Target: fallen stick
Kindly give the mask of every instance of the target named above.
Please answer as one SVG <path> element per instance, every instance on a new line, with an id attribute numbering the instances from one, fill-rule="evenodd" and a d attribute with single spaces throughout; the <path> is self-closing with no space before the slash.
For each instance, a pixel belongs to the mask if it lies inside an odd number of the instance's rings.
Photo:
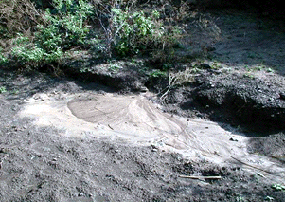
<path id="1" fill-rule="evenodd" d="M 179 175 L 179 177 L 183 178 L 198 179 L 220 179 L 223 177 L 221 176 L 199 176 L 185 175 Z"/>
<path id="2" fill-rule="evenodd" d="M 109 125 L 111 124 L 108 124 L 108 125 L 110 129 L 114 130 L 114 128 Z"/>

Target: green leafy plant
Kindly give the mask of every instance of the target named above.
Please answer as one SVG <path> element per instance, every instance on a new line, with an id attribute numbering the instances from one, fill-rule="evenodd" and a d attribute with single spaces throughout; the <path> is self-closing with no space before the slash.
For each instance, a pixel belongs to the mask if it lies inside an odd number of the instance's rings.
<path id="1" fill-rule="evenodd" d="M 245 201 L 244 197 L 239 194 L 240 195 L 236 197 L 236 202 L 244 202 Z"/>
<path id="2" fill-rule="evenodd" d="M 13 58 L 14 59 L 18 62 L 22 64 L 25 64 L 29 62 L 36 62 L 36 58 L 39 60 L 41 60 L 43 56 L 43 52 L 42 50 L 38 50 L 34 45 L 35 44 L 30 43 L 30 41 L 28 37 L 24 37 L 23 34 L 18 33 L 17 37 L 13 39 L 13 45 L 14 45 L 11 50 L 11 54 Z"/>
<path id="3" fill-rule="evenodd" d="M 274 184 L 271 186 L 274 190 L 279 191 L 285 191 L 285 186 L 283 185 L 278 184 Z"/>
<path id="4" fill-rule="evenodd" d="M 112 8 L 108 9 L 103 7 L 101 12 L 99 12 L 98 17 L 101 26 L 105 32 L 105 50 L 109 57 L 115 56 L 124 57 L 140 54 L 149 54 L 156 49 L 165 50 L 177 43 L 177 36 L 180 36 L 182 32 L 180 28 L 175 26 L 165 26 L 163 20 L 159 18 L 162 15 L 160 11 L 154 10 L 151 12 L 139 11 L 133 7 L 123 6 L 120 3 L 116 4 L 117 3 L 108 5 Z M 104 16 L 108 16 L 108 21 L 104 20 Z"/>
<path id="5" fill-rule="evenodd" d="M 12 47 L 11 52 L 12 58 L 16 60 L 19 63 L 26 66 L 36 66 L 40 64 L 51 63 L 57 61 L 62 57 L 63 53 L 61 48 L 59 46 L 58 48 L 52 51 L 47 52 L 46 50 L 39 46 L 39 44 L 30 42 L 29 38 L 25 37 L 21 34 L 18 34 L 18 38 L 14 39 L 13 45 L 14 43 L 14 47 Z"/>
<path id="6" fill-rule="evenodd" d="M 153 11 L 150 16 L 147 17 L 143 11 L 137 12 L 132 12 L 128 10 L 117 9 L 113 8 L 112 11 L 113 15 L 112 24 L 115 33 L 114 47 L 117 53 L 122 56 L 126 56 L 128 54 L 137 54 L 141 50 L 145 49 L 151 45 L 155 45 L 155 40 L 163 35 L 163 27 L 157 20 L 159 15 L 158 11 Z"/>
<path id="7" fill-rule="evenodd" d="M 123 67 L 117 64 L 110 64 L 109 68 L 108 69 L 109 71 L 116 72 L 120 69 L 124 68 Z"/>
<path id="8" fill-rule="evenodd" d="M 151 74 L 149 75 L 154 78 L 167 77 L 167 72 L 159 70 L 153 70 Z"/>
<path id="9" fill-rule="evenodd" d="M 274 73 L 276 71 L 270 67 L 269 67 L 265 70 L 270 73 Z"/>
<path id="10" fill-rule="evenodd" d="M 29 45 L 25 46 L 24 45 L 22 46 L 17 46 L 13 47 L 11 52 L 12 56 L 14 56 L 15 59 L 22 64 L 32 63 L 34 64 L 43 60 L 45 54 L 43 49 L 37 47 L 32 45 L 30 47 Z"/>
<path id="11" fill-rule="evenodd" d="M 0 89 L 0 94 L 7 92 L 6 88 L 3 86 L 1 86 Z"/>
<path id="12" fill-rule="evenodd" d="M 1 52 L 2 52 L 2 50 L 0 47 L 0 65 L 2 65 L 8 63 L 8 58 L 4 56 Z"/>
<path id="13" fill-rule="evenodd" d="M 254 75 L 250 73 L 246 73 L 242 76 L 245 78 L 247 78 L 254 79 Z"/>
<path id="14" fill-rule="evenodd" d="M 12 89 L 14 90 L 10 92 L 15 95 L 19 93 L 19 90 L 15 89 Z"/>
<path id="15" fill-rule="evenodd" d="M 55 11 L 46 10 L 44 17 L 48 23 L 48 26 L 44 26 L 42 25 L 38 26 L 39 31 L 36 34 L 37 42 L 46 52 L 55 51 L 60 47 L 65 50 L 75 46 L 84 44 L 84 40 L 89 30 L 87 25 L 87 21 L 88 15 L 92 14 L 92 6 L 83 0 L 79 0 L 78 2 L 70 0 L 54 0 Z"/>
<path id="16" fill-rule="evenodd" d="M 222 65 L 221 64 L 217 62 L 213 62 L 212 66 L 211 64 L 211 69 L 221 69 L 222 67 Z"/>
<path id="17" fill-rule="evenodd" d="M 67 0 L 55 0 L 53 1 L 55 9 L 45 11 L 44 18 L 46 22 L 46 25 L 38 25 L 36 33 L 33 40 L 20 34 L 14 39 L 14 46 L 11 51 L 11 54 L 14 59 L 21 64 L 35 66 L 42 64 L 49 64 L 55 62 L 59 62 L 64 55 L 64 51 L 74 46 L 78 46 L 84 44 L 84 39 L 89 29 L 88 28 L 86 23 L 87 17 L 91 12 L 91 5 L 82 0 L 77 1 Z"/>

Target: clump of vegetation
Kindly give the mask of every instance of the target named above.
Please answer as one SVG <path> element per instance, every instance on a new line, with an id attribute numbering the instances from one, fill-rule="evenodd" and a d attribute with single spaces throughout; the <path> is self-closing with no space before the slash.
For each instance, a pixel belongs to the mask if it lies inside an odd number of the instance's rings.
<path id="1" fill-rule="evenodd" d="M 91 6 L 83 1 L 79 0 L 78 4 L 73 1 L 61 0 L 54 0 L 54 4 L 55 8 L 53 12 L 56 14 L 52 14 L 50 10 L 46 10 L 44 17 L 47 22 L 48 26 L 39 25 L 38 30 L 35 34 L 35 39 L 34 47 L 27 52 L 31 57 L 23 57 L 29 59 L 25 61 L 45 62 L 47 63 L 54 62 L 60 60 L 63 56 L 63 51 L 68 49 L 74 46 L 83 44 L 83 41 L 86 36 L 88 29 L 85 23 L 87 15 L 91 13 Z"/>
<path id="2" fill-rule="evenodd" d="M 169 50 L 178 43 L 178 39 L 182 34 L 182 29 L 177 26 L 172 26 L 166 25 L 165 20 L 162 19 L 164 9 L 160 9 L 149 11 L 146 9 L 141 10 L 134 0 L 132 3 L 125 1 L 110 1 L 104 5 L 96 2 L 95 7 L 97 8 L 96 12 L 96 18 L 104 32 L 104 38 L 98 46 L 101 52 L 105 53 L 107 57 L 124 57 L 136 55 L 147 55 L 159 49 L 164 50 L 169 53 Z"/>
<path id="3" fill-rule="evenodd" d="M 6 64 L 8 62 L 8 58 L 3 55 L 2 53 L 2 49 L 0 46 L 0 65 Z"/>
<path id="4" fill-rule="evenodd" d="M 164 27 L 163 22 L 159 20 L 160 14 L 157 10 L 154 10 L 148 15 L 142 11 L 135 11 L 133 12 L 128 10 L 116 9 L 112 9 L 113 15 L 112 24 L 115 36 L 114 37 L 114 42 L 113 46 L 116 53 L 121 56 L 126 56 L 130 54 L 132 55 L 140 53 L 143 51 L 151 49 L 165 49 L 172 45 L 175 39 L 172 39 L 173 33 L 171 32 L 175 32 L 179 33 L 180 31 L 178 28 L 168 29 Z"/>
<path id="5" fill-rule="evenodd" d="M 31 67 L 48 66 L 61 63 L 63 58 L 68 57 L 67 51 L 74 49 L 78 50 L 89 49 L 94 53 L 106 59 L 127 57 L 135 55 L 146 55 L 150 57 L 165 54 L 169 58 L 173 52 L 173 47 L 178 44 L 178 40 L 182 35 L 182 28 L 165 23 L 165 11 L 163 7 L 153 11 L 141 10 L 135 5 L 136 1 L 112 1 L 64 0 L 50 0 L 47 7 L 42 5 L 43 1 L 32 1 L 39 3 L 36 5 L 30 0 L 13 0 L 11 1 L 3 0 L 0 9 L 4 14 L 0 14 L 0 35 L 2 39 L 7 38 L 9 42 L 9 48 L 0 41 L 0 45 L 5 46 L 5 51 L 0 52 L 0 64 L 11 64 L 23 67 Z"/>
<path id="6" fill-rule="evenodd" d="M 271 188 L 277 191 L 285 191 L 285 186 L 280 184 L 274 184 L 270 187 L 273 187 Z"/>
<path id="7" fill-rule="evenodd" d="M 14 60 L 22 65 L 36 65 L 44 60 L 45 55 L 46 57 L 44 50 L 32 43 L 30 41 L 28 37 L 24 37 L 23 35 L 19 34 L 18 33 L 18 37 L 16 37 L 13 41 L 13 45 L 14 45 L 11 50 L 11 55 Z"/>
<path id="8" fill-rule="evenodd" d="M 7 92 L 6 88 L 3 86 L 1 86 L 0 89 L 0 94 Z"/>
<path id="9" fill-rule="evenodd" d="M 114 40 L 114 48 L 117 54 L 124 56 L 128 54 L 137 54 L 141 50 L 146 49 L 152 46 L 154 47 L 158 45 L 156 43 L 160 37 L 161 38 L 164 33 L 163 26 L 156 20 L 159 18 L 159 14 L 157 10 L 152 11 L 151 15 L 147 17 L 143 11 L 137 12 L 125 11 L 121 9 L 117 9 L 113 8 L 112 10 L 113 14 L 112 25 L 115 33 Z"/>
<path id="10" fill-rule="evenodd" d="M 47 9 L 42 16 L 43 18 L 43 23 L 39 24 L 35 28 L 34 26 L 35 31 L 32 36 L 25 36 L 23 32 L 19 32 L 13 40 L 11 51 L 11 59 L 20 65 L 29 66 L 37 66 L 57 62 L 63 57 L 64 51 L 76 46 L 84 45 L 84 40 L 89 30 L 87 26 L 87 16 L 92 13 L 92 6 L 83 0 L 76 1 L 66 0 L 53 0 L 54 9 Z"/>
<path id="11" fill-rule="evenodd" d="M 48 26 L 39 25 L 38 30 L 35 35 L 38 46 L 42 48 L 47 52 L 57 51 L 58 48 L 65 50 L 69 49 L 74 46 L 83 45 L 86 35 L 89 31 L 87 24 L 88 15 L 92 14 L 92 6 L 88 3 L 82 0 L 77 1 L 65 0 L 53 0 L 55 9 L 51 10 L 49 9 L 45 11 L 44 17 L 47 22 Z"/>

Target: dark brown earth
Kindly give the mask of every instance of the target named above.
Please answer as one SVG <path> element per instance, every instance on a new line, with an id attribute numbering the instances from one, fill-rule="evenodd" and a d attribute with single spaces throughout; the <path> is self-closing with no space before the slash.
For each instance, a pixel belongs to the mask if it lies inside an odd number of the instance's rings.
<path id="1" fill-rule="evenodd" d="M 0 153 L 2 162 L 0 171 L 1 201 L 134 201 L 138 200 L 149 201 L 232 201 L 246 200 L 251 201 L 262 201 L 269 196 L 275 198 L 275 201 L 283 201 L 285 192 L 273 190 L 270 174 L 257 169 L 252 172 L 248 172 L 245 165 L 232 158 L 232 163 L 225 166 L 217 165 L 206 161 L 196 162 L 186 159 L 178 154 L 157 150 L 152 147 L 139 147 L 131 146 L 107 139 L 94 137 L 76 138 L 60 136 L 58 129 L 51 127 L 39 127 L 32 124 L 31 120 L 18 118 L 17 114 L 28 97 L 37 92 L 44 92 L 55 87 L 63 90 L 67 93 L 73 93 L 81 91 L 89 91 L 86 84 L 64 80 L 55 80 L 41 74 L 28 76 L 18 75 L 14 72 L 1 72 L 1 81 L 7 88 L 8 92 L 1 94 L 1 149 Z M 252 142 L 249 146 L 252 152 L 257 152 L 261 155 L 284 155 L 284 134 L 264 139 L 252 138 Z M 205 181 L 194 179 L 182 178 L 181 175 L 222 176 L 222 179 Z M 108 91 L 107 87 L 94 84 L 92 91 Z M 265 150 L 259 149 L 261 145 Z M 13 92 L 14 88 L 18 92 Z"/>
<path id="2" fill-rule="evenodd" d="M 165 79 L 149 79 L 146 73 L 139 71 L 139 63 L 125 66 L 124 70 L 119 68 L 105 70 L 96 66 L 87 66 L 88 72 L 84 74 L 71 65 L 65 71 L 74 76 L 81 77 L 87 80 L 99 81 L 110 86 L 108 87 L 103 84 L 53 78 L 43 73 L 21 73 L 13 71 L 1 70 L 0 77 L 0 87 L 4 86 L 7 91 L 0 94 L 0 201 L 263 201 L 267 200 L 284 201 L 285 195 L 283 173 L 274 172 L 258 167 L 252 167 L 250 162 L 233 158 L 224 165 L 206 161 L 195 161 L 178 154 L 167 152 L 153 146 L 136 146 L 126 144 L 122 141 L 100 137 L 74 137 L 60 136 L 61 131 L 54 126 L 45 127 L 35 126 L 30 118 L 19 118 L 18 114 L 28 99 L 39 93 L 44 93 L 57 90 L 66 94 L 87 93 L 103 94 L 108 93 L 125 93 L 146 91 L 146 87 L 158 94 L 157 102 L 163 103 L 166 111 L 190 118 L 196 117 L 214 120 L 228 130 L 231 124 L 241 136 L 251 136 L 246 149 L 251 153 L 270 159 L 278 168 L 284 168 L 285 142 L 284 129 L 285 103 L 283 95 L 284 89 L 284 34 L 279 30 L 280 26 L 273 26 L 270 22 L 255 18 L 253 13 L 237 11 L 225 11 L 221 13 L 214 12 L 201 14 L 202 18 L 216 25 L 221 31 L 216 35 L 214 31 L 212 37 L 204 35 L 213 26 L 209 26 L 207 30 L 194 26 L 192 31 L 200 34 L 193 38 L 193 47 L 186 54 L 206 54 L 202 47 L 214 47 L 208 53 L 208 58 L 179 67 L 179 71 L 170 71 L 170 76 L 177 78 L 173 83 L 164 84 Z M 186 176 L 218 176 L 222 179 L 194 179 L 182 177 Z M 182 80 L 180 72 L 190 76 Z"/>

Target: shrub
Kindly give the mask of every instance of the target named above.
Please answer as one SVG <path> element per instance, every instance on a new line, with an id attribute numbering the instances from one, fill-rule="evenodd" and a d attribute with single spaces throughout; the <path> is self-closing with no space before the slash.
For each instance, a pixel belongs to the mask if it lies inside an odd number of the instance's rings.
<path id="1" fill-rule="evenodd" d="M 12 47 L 11 54 L 13 58 L 14 59 L 19 63 L 22 65 L 29 66 L 37 66 L 41 64 L 56 62 L 63 56 L 63 53 L 60 47 L 58 47 L 52 51 L 48 52 L 47 52 L 36 44 L 30 42 L 29 38 L 25 37 L 20 34 L 18 34 L 18 38 L 14 39 L 13 45 L 14 43 L 14 47 Z"/>
<path id="2" fill-rule="evenodd" d="M 159 17 L 163 14 L 157 10 L 150 12 L 138 11 L 133 8 L 135 7 L 129 7 L 123 4 L 117 3 L 119 4 L 111 4 L 106 7 L 101 8 L 99 7 L 98 15 L 98 19 L 102 27 L 105 32 L 106 44 L 107 55 L 111 56 L 113 52 L 117 56 L 123 56 L 123 57 L 137 54 L 141 54 L 148 53 L 155 49 L 161 49 L 165 50 L 169 48 L 174 46 L 177 41 L 178 35 L 182 34 L 181 33 L 181 29 L 179 27 L 165 26 L 163 20 Z"/>
<path id="3" fill-rule="evenodd" d="M 11 53 L 12 57 L 19 63 L 23 65 L 36 66 L 50 63 L 59 62 L 65 51 L 73 46 L 82 45 L 89 29 L 86 24 L 87 16 L 91 11 L 91 6 L 83 1 L 79 0 L 78 2 L 69 0 L 53 0 L 55 9 L 51 10 L 49 9 L 45 11 L 44 18 L 46 22 L 46 26 L 38 25 L 37 30 L 35 33 L 33 41 L 27 37 L 25 37 L 21 34 L 18 34 L 18 37 L 14 39 L 13 46 Z"/>
<path id="4" fill-rule="evenodd" d="M 159 16 L 159 12 L 155 10 L 151 14 L 148 18 L 143 11 L 137 12 L 124 11 L 120 9 L 112 9 L 113 14 L 114 13 L 112 21 L 112 26 L 114 27 L 115 35 L 114 46 L 116 53 L 120 55 L 125 56 L 129 54 L 138 54 L 139 52 L 148 48 L 153 48 L 159 46 L 159 39 L 165 34 L 164 29 L 162 23 L 158 21 Z"/>
<path id="5" fill-rule="evenodd" d="M 51 11 L 52 10 L 46 10 L 44 17 L 48 23 L 48 26 L 38 26 L 39 31 L 36 34 L 37 43 L 47 52 L 54 51 L 59 47 L 66 50 L 74 46 L 80 45 L 84 44 L 84 40 L 89 30 L 86 23 L 88 15 L 92 13 L 92 6 L 84 1 L 80 0 L 76 4 L 76 1 L 66 0 L 54 0 L 55 9 Z"/>

